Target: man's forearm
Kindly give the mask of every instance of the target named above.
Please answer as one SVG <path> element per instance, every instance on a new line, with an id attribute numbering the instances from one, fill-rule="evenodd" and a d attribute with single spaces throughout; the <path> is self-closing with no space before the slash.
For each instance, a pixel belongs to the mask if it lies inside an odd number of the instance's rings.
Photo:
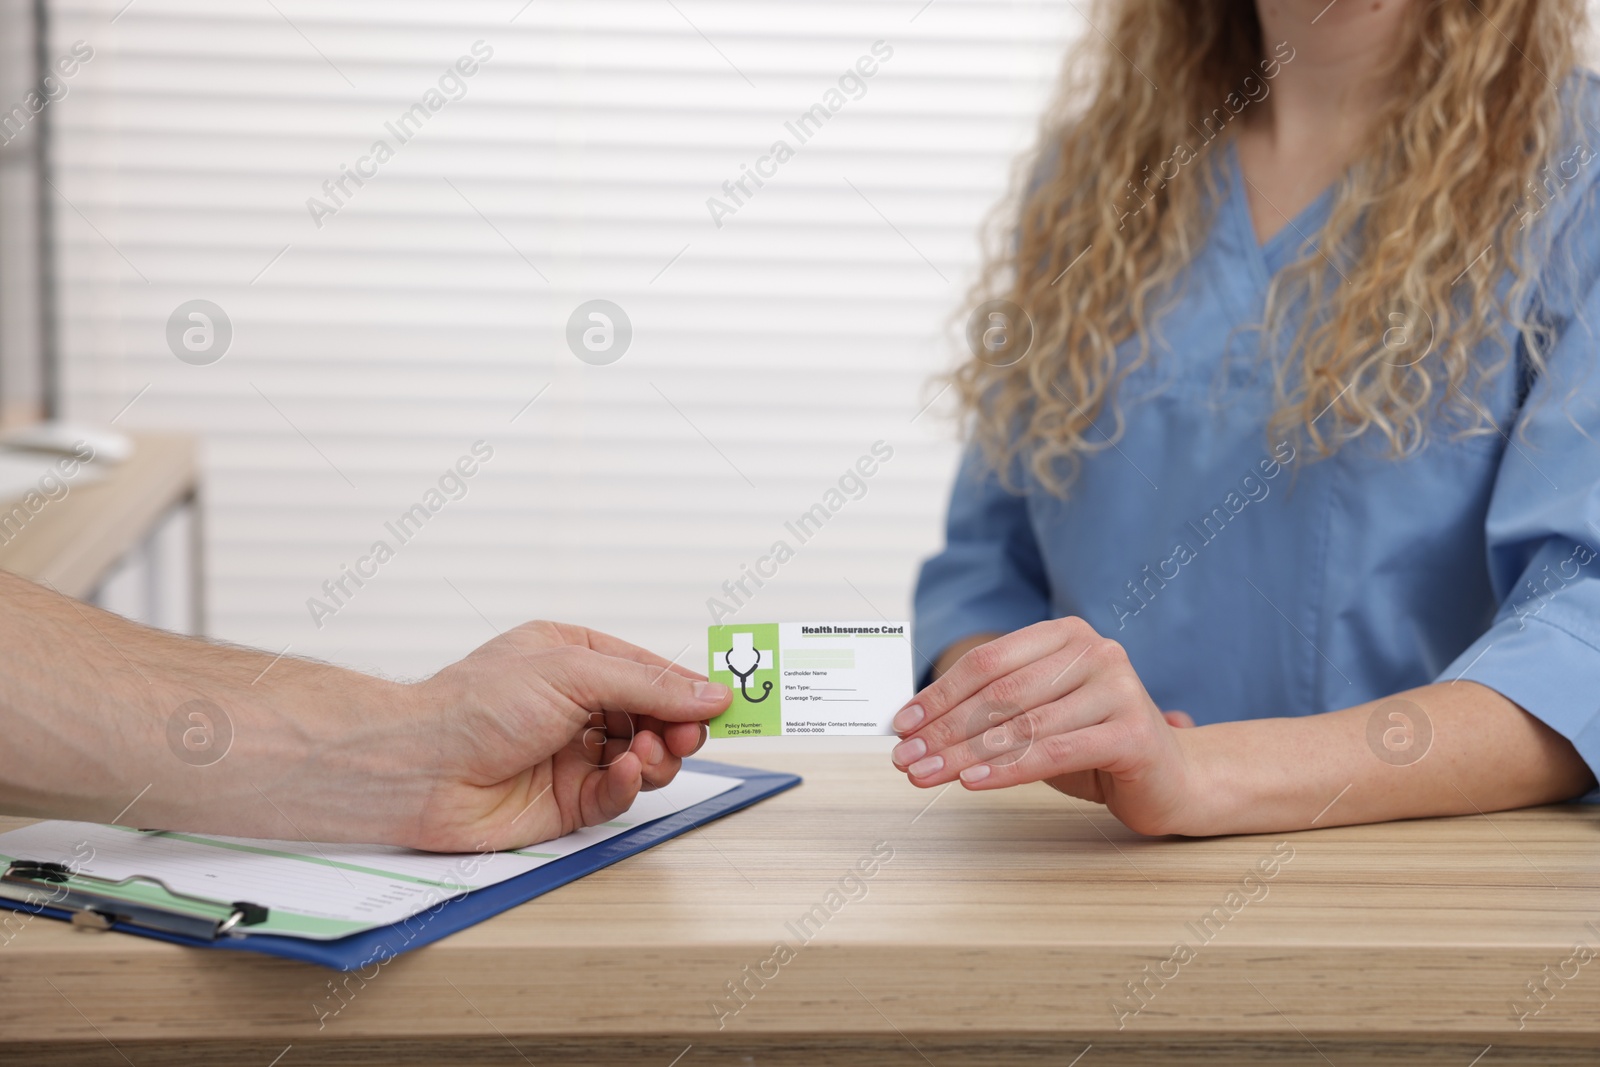
<path id="1" fill-rule="evenodd" d="M 151 630 L 6 574 L 0 578 L 0 812 L 205 830 L 225 826 L 232 832 L 275 837 L 326 836 L 325 817 L 303 812 L 294 802 L 300 783 L 324 769 L 361 760 L 363 735 L 393 727 L 392 713 L 405 687 L 327 665 L 194 640 Z M 332 814 L 357 823 L 386 807 L 378 797 L 352 798 L 347 810 Z"/>
<path id="2" fill-rule="evenodd" d="M 1472 682 L 1434 684 L 1336 712 L 1304 717 L 1237 721 L 1194 728 L 1187 738 L 1200 768 L 1206 798 L 1191 832 L 1199 834 L 1270 832 L 1420 817 L 1485 813 L 1573 799 L 1595 785 L 1594 776 L 1568 741 L 1495 691 Z"/>

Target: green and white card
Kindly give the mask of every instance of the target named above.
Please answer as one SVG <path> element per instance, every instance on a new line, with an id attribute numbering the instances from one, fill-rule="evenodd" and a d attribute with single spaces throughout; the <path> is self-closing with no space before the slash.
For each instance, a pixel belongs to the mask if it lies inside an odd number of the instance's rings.
<path id="1" fill-rule="evenodd" d="M 718 625 L 708 628 L 709 679 L 731 686 L 734 698 L 727 712 L 709 722 L 711 738 L 804 734 L 891 735 L 891 719 L 912 693 L 912 650 L 907 622 L 825 622 Z"/>

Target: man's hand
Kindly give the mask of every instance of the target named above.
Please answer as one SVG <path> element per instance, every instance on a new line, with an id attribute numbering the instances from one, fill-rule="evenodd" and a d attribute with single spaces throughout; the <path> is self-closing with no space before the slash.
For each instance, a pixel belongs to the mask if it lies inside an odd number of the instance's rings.
<path id="1" fill-rule="evenodd" d="M 538 622 L 512 629 L 415 687 L 413 714 L 418 730 L 415 772 L 426 785 L 415 825 L 403 835 L 411 846 L 442 851 L 517 848 L 609 821 L 628 809 L 640 790 L 664 786 L 707 737 L 704 721 L 727 709 L 731 691 L 627 642 L 577 626 Z"/>
<path id="2" fill-rule="evenodd" d="M 1042 780 L 1065 793 L 1104 804 L 1131 829 L 1150 834 L 1185 832 L 1198 776 L 1185 744 L 1192 720 L 1182 712 L 1162 713 L 1150 698 L 1119 644 L 1099 635 L 1082 619 L 1070 618 L 1039 623 L 971 648 L 897 714 L 893 726 L 904 739 L 894 750 L 893 760 L 919 788 L 960 780 L 968 790 L 990 789 Z"/>
<path id="3" fill-rule="evenodd" d="M 402 684 L 322 663 L 181 637 L 144 627 L 0 571 L 0 771 L 0 812 L 249 837 L 388 844 L 449 851 L 515 848 L 613 819 L 628 808 L 640 790 L 664 786 L 705 739 L 704 722 L 729 706 L 731 691 L 626 642 L 576 626 L 534 622 L 509 631 L 422 683 Z"/>

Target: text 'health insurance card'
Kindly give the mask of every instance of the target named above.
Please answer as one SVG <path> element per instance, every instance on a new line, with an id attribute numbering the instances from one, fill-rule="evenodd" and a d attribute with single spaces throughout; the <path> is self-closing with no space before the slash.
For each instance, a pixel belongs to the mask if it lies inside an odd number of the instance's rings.
<path id="1" fill-rule="evenodd" d="M 720 738 L 795 734 L 890 735 L 892 717 L 912 695 L 912 653 L 907 622 L 828 622 L 720 625 L 709 627 L 709 679 L 729 685 L 734 694 L 729 710 L 709 722 L 711 737 Z"/>

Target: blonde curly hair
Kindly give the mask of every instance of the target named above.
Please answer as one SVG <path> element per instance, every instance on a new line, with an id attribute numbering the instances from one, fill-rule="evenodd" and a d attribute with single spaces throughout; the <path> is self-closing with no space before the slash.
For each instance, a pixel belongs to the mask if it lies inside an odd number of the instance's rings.
<path id="1" fill-rule="evenodd" d="M 1266 432 L 1298 434 L 1319 457 L 1364 434 L 1378 434 L 1396 458 L 1416 452 L 1442 426 L 1458 436 L 1499 433 L 1476 393 L 1512 359 L 1506 323 L 1522 338 L 1535 374 L 1548 341 L 1535 323 L 1514 318 L 1534 278 L 1519 260 L 1529 215 L 1543 204 L 1536 182 L 1564 127 L 1560 87 L 1575 68 L 1586 19 L 1585 0 L 1416 0 L 1385 73 L 1395 90 L 1372 120 L 1358 157 L 1337 184 L 1330 213 L 1310 253 L 1274 278 L 1259 327 L 1263 350 L 1292 353 L 1270 361 L 1277 403 Z M 1034 328 L 1029 355 L 1013 362 L 974 356 L 949 375 L 977 443 L 1003 476 L 1025 465 L 1046 490 L 1065 496 L 1081 457 L 1111 446 L 1123 433 L 1116 385 L 1150 357 L 1150 325 L 1205 238 L 1220 189 L 1215 149 L 1232 133 L 1225 125 L 1294 52 L 1264 41 L 1253 0 L 1103 0 L 1069 61 L 1035 150 L 1019 163 L 1014 191 L 991 218 L 985 265 L 971 294 L 972 305 L 1001 297 L 1026 310 Z M 1403 356 L 1397 359 L 1390 332 L 1398 322 L 1424 333 Z M 1491 336 L 1503 341 L 1493 366 L 1472 355 Z M 1290 330 L 1286 309 L 1316 307 Z M 1135 355 L 1119 361 L 1118 345 L 1136 337 Z M 1190 163 L 1182 153 L 1213 130 Z"/>

